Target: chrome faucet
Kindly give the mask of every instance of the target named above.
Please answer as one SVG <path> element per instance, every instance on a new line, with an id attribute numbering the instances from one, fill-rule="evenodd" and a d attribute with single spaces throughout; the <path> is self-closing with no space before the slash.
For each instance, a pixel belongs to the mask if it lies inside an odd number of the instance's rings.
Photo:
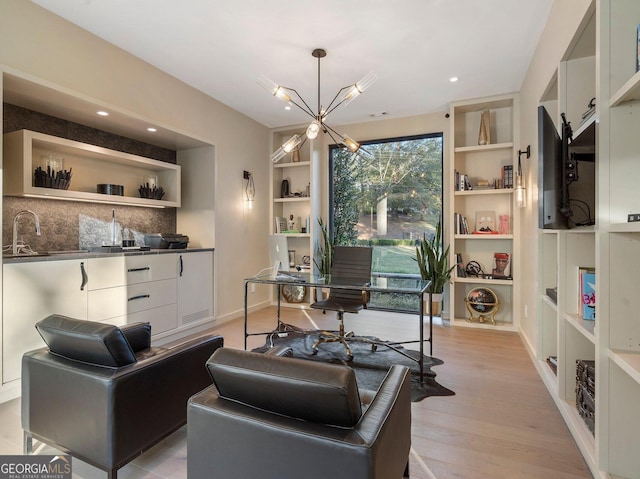
<path id="1" fill-rule="evenodd" d="M 26 254 L 33 254 L 33 251 L 26 248 L 24 244 L 19 246 L 17 241 L 18 231 L 18 225 L 20 217 L 26 215 L 30 215 L 34 218 L 35 228 L 35 232 L 37 236 L 41 236 L 41 232 L 39 219 L 36 213 L 30 210 L 20 210 L 15 216 L 13 222 L 13 236 L 12 249 L 13 255 L 17 255 L 21 253 Z"/>

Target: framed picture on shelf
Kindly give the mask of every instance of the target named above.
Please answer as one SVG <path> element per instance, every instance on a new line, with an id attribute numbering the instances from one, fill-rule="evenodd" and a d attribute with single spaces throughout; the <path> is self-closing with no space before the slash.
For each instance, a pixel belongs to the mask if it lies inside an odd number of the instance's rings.
<path id="1" fill-rule="evenodd" d="M 475 227 L 474 234 L 498 234 L 496 223 L 496 215 L 495 211 L 477 211 L 476 214 L 476 223 Z"/>
<path id="2" fill-rule="evenodd" d="M 498 279 L 505 279 L 510 278 L 510 254 L 506 253 L 496 252 L 494 255 L 494 266 L 492 272 L 493 278 Z"/>

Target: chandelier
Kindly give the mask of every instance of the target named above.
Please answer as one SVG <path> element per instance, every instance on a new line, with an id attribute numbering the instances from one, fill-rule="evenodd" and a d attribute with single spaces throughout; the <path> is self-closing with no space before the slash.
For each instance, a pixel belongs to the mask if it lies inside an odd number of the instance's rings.
<path id="1" fill-rule="evenodd" d="M 313 119 L 307 128 L 305 133 L 301 135 L 297 134 L 288 139 L 283 145 L 270 156 L 271 160 L 275 163 L 279 161 L 287 154 L 297 149 L 308 139 L 315 139 L 320 131 L 328 134 L 336 144 L 342 145 L 357 154 L 365 151 L 361 149 L 360 144 L 345 134 L 341 134 L 329 126 L 325 121 L 328 115 L 341 105 L 346 105 L 362 93 L 378 79 L 377 74 L 371 72 L 354 84 L 341 88 L 336 94 L 331 102 L 326 108 L 322 107 L 320 97 L 321 84 L 320 73 L 320 60 L 326 56 L 326 51 L 322 49 L 314 49 L 311 55 L 317 59 L 318 66 L 317 97 L 317 108 L 315 112 L 295 89 L 279 85 L 263 75 L 259 78 L 258 83 L 269 91 L 272 95 L 289 104 L 295 106 L 306 113 Z"/>

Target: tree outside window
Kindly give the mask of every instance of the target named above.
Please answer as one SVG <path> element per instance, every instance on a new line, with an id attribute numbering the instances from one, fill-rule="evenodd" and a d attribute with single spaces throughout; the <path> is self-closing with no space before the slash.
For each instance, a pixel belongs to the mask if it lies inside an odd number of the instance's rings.
<path id="1" fill-rule="evenodd" d="M 425 234 L 432 235 L 442 212 L 443 135 L 439 133 L 417 136 L 373 141 L 362 144 L 368 153 L 360 155 L 335 147 L 330 148 L 330 227 L 335 243 L 343 245 L 370 245 L 374 247 L 374 253 L 372 270 L 374 274 L 399 276 L 406 275 L 420 275 L 415 258 L 415 243 Z M 398 300 L 382 294 L 380 298 L 372 298 L 371 305 L 383 308 L 418 309 L 411 305 L 395 304 Z"/>

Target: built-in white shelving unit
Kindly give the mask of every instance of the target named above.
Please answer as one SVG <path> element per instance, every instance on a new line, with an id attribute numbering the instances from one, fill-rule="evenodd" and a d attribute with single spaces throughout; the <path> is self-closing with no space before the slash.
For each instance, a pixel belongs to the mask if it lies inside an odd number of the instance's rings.
<path id="1" fill-rule="evenodd" d="M 574 125 L 580 124 L 579 113 L 592 97 L 597 99 L 594 120 L 596 124 L 596 226 L 559 230 L 539 230 L 538 342 L 536 354 L 538 369 L 594 476 L 599 478 L 640 479 L 640 408 L 640 324 L 637 305 L 640 264 L 640 223 L 627 223 L 627 214 L 640 212 L 637 179 L 640 175 L 640 73 L 636 71 L 640 3 L 636 0 L 594 0 L 559 67 L 557 79 L 540 102 L 557 114 L 564 112 Z M 596 360 L 595 401 L 595 433 L 588 429 L 576 409 L 576 359 Z M 596 267 L 596 321 L 584 321 L 578 313 L 579 282 L 577 271 L 579 266 Z M 548 356 L 558 356 L 557 376 L 547 364 Z M 547 289 L 557 287 L 557 303 L 547 295 Z M 573 136 L 587 129 L 589 125 L 579 127 Z"/>
<path id="2" fill-rule="evenodd" d="M 181 203 L 181 166 L 84 143 L 26 130 L 18 130 L 4 135 L 4 171 L 3 194 L 10 196 L 27 196 L 54 199 L 153 207 L 179 207 Z M 59 189 L 38 187 L 34 186 L 34 171 L 41 163 L 41 157 L 51 155 L 64 157 L 64 169 L 73 171 L 69 189 Z M 166 193 L 161 200 L 140 197 L 138 189 L 149 176 L 157 177 L 157 186 L 161 186 Z M 124 196 L 97 193 L 97 184 L 115 184 L 124 186 Z"/>
<path id="3" fill-rule="evenodd" d="M 517 163 L 517 136 L 518 100 L 517 95 L 502 95 L 494 97 L 457 102 L 450 105 L 450 122 L 453 139 L 451 143 L 449 168 L 444 176 L 450 181 L 449 220 L 448 243 L 450 247 L 450 264 L 456 264 L 456 254 L 461 254 L 464 265 L 472 261 L 479 263 L 486 274 L 492 274 L 495 253 L 508 253 L 510 257 L 510 274 L 514 279 L 502 279 L 478 277 L 464 277 L 454 274 L 449 296 L 449 314 L 453 325 L 510 330 L 517 330 L 518 322 L 516 311 L 517 297 L 515 285 L 518 279 L 519 245 L 516 233 L 519 229 L 519 215 L 515 204 L 513 188 L 473 188 L 479 180 L 487 180 L 492 187 L 496 179 L 502 180 L 503 167 L 514 165 L 514 183 Z M 486 322 L 468 322 L 469 316 L 464 299 L 470 290 L 483 285 L 496 293 L 500 302 L 499 311 L 495 316 L 496 326 Z M 474 234 L 476 215 L 478 211 L 491 211 L 495 213 L 496 229 L 501 215 L 508 215 L 508 232 L 504 234 Z M 483 110 L 490 110 L 490 144 L 478 145 L 481 117 Z M 468 221 L 470 234 L 461 234 L 455 230 L 455 213 L 464 216 Z M 473 189 L 458 189 L 456 179 L 459 174 L 466 175 Z"/>
<path id="4" fill-rule="evenodd" d="M 283 234 L 287 239 L 288 249 L 294 251 L 296 265 L 301 266 L 306 265 L 304 259 L 311 270 L 314 266 L 314 261 L 317 239 L 320 234 L 318 223 L 320 209 L 319 202 L 319 189 L 318 182 L 320 177 L 319 168 L 319 143 L 307 139 L 299 149 L 299 161 L 293 161 L 293 155 L 289 154 L 277 163 L 271 165 L 271 234 L 277 234 L 276 225 L 276 218 L 282 218 L 289 223 L 293 215 L 294 233 L 288 232 Z M 273 130 L 271 136 L 271 151 L 276 151 L 287 139 L 296 134 L 304 134 L 305 126 L 289 127 Z M 312 299 L 309 295 L 313 292 L 308 288 L 303 303 L 287 303 L 284 298 L 282 306 L 301 307 L 307 307 Z M 282 197 L 282 184 L 285 179 L 289 184 L 289 196 Z"/>

